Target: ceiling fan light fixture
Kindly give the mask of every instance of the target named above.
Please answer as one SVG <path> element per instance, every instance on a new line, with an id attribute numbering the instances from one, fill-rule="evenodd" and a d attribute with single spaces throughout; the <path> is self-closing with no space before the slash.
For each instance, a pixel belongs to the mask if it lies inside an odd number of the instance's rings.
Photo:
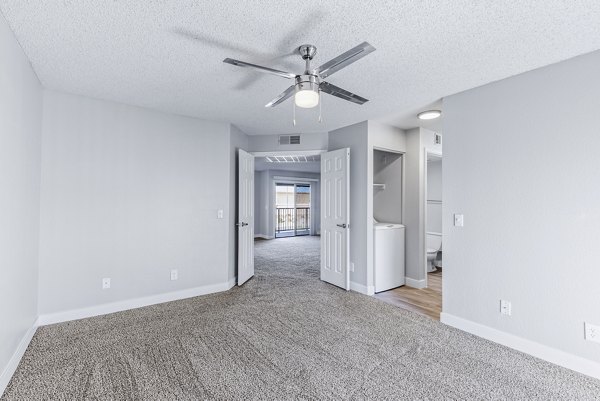
<path id="1" fill-rule="evenodd" d="M 430 120 L 435 119 L 440 117 L 442 113 L 440 110 L 427 110 L 429 111 L 424 111 L 418 114 L 417 117 L 421 120 Z"/>
<path id="2" fill-rule="evenodd" d="M 303 89 L 305 90 L 300 90 L 296 92 L 294 99 L 297 107 L 306 108 L 312 108 L 316 107 L 319 103 L 319 95 L 318 91 L 310 89 Z"/>

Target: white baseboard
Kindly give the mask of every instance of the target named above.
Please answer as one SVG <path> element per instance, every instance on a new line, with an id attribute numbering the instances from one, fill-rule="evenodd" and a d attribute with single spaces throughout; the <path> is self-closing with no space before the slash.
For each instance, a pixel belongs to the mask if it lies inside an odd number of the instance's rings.
<path id="1" fill-rule="evenodd" d="M 364 294 L 369 296 L 374 295 L 374 286 L 367 286 L 354 282 L 350 281 L 350 290 Z"/>
<path id="2" fill-rule="evenodd" d="M 144 297 L 109 303 L 77 309 L 47 314 L 40 315 L 38 319 L 38 325 L 45 325 L 80 319 L 123 311 L 161 303 L 173 301 L 197 296 L 220 292 L 228 290 L 234 286 L 236 282 L 235 277 L 226 282 L 217 284 L 203 286 L 171 292 Z"/>
<path id="3" fill-rule="evenodd" d="M 600 363 L 571 354 L 515 335 L 511 334 L 468 320 L 446 313 L 442 312 L 440 316 L 441 322 L 448 325 L 511 348 L 531 355 L 544 360 L 589 376 L 600 379 Z"/>
<path id="4" fill-rule="evenodd" d="M 9 383 L 13 375 L 17 368 L 19 363 L 36 331 L 38 326 L 37 321 L 35 321 L 22 338 L 7 365 L 0 376 L 0 397 L 1 397 Z"/>
<path id="5" fill-rule="evenodd" d="M 419 289 L 426 288 L 426 280 L 417 280 L 407 277 L 405 277 L 405 284 L 406 286 Z"/>
<path id="6" fill-rule="evenodd" d="M 255 234 L 254 237 L 255 238 L 269 239 L 273 239 L 274 237 L 263 234 Z"/>

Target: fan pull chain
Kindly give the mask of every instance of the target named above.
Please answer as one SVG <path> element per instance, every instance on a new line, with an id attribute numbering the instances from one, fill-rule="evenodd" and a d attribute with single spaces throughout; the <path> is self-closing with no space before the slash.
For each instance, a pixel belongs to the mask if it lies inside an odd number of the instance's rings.
<path id="1" fill-rule="evenodd" d="M 296 106 L 295 101 L 292 101 L 293 105 L 293 126 L 296 126 Z"/>
<path id="2" fill-rule="evenodd" d="M 320 90 L 319 91 L 319 111 L 318 122 L 321 123 L 322 123 L 322 98 Z"/>

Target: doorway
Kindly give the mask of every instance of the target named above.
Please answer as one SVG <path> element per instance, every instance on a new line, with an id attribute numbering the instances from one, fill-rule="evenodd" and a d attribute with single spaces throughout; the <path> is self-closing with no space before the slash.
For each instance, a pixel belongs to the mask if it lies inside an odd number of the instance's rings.
<path id="1" fill-rule="evenodd" d="M 275 237 L 278 238 L 296 236 L 311 235 L 311 184 L 307 183 L 287 183 L 275 182 L 275 188 Z"/>

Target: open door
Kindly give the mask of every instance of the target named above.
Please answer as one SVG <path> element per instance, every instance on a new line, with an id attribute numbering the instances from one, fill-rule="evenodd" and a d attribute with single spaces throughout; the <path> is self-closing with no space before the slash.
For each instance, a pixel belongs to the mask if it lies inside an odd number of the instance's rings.
<path id="1" fill-rule="evenodd" d="M 237 285 L 242 285 L 254 275 L 254 156 L 240 149 L 239 151 L 238 176 L 238 222 L 236 223 L 238 231 L 238 262 Z"/>
<path id="2" fill-rule="evenodd" d="M 320 275 L 322 280 L 348 290 L 350 289 L 349 255 L 349 224 L 350 204 L 349 191 L 350 183 L 349 179 L 350 149 L 346 148 L 321 154 L 321 270 Z"/>

